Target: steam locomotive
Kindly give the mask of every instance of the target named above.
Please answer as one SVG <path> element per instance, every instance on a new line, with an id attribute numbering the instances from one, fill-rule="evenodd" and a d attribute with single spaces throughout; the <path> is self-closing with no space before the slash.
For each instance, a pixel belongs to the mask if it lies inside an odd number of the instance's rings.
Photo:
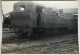
<path id="1" fill-rule="evenodd" d="M 65 33 L 70 32 L 77 32 L 77 15 L 73 15 L 71 14 L 67 15 L 67 17 L 64 15 L 60 15 L 57 13 L 52 13 L 48 14 L 50 13 L 46 14 L 44 11 L 47 9 L 43 6 L 38 4 L 32 3 L 34 2 L 30 2 L 26 1 L 28 2 L 17 2 L 14 4 L 14 8 L 12 12 L 10 12 L 10 16 L 9 19 L 10 21 L 9 28 L 14 30 L 14 31 L 17 35 L 22 37 L 25 36 L 29 38 L 32 36 L 30 35 L 34 35 L 39 36 L 46 34 L 45 35 L 47 34 L 54 33 L 62 33 L 67 32 Z"/>

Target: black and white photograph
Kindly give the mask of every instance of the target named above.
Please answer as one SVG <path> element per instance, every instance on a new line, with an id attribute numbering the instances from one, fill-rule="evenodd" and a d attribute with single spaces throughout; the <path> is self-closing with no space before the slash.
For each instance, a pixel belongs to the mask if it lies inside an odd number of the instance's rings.
<path id="1" fill-rule="evenodd" d="M 1 50 L 1 54 L 79 54 L 79 50 L 78 37 L 78 1 L 2 1 L 2 39 Z"/>

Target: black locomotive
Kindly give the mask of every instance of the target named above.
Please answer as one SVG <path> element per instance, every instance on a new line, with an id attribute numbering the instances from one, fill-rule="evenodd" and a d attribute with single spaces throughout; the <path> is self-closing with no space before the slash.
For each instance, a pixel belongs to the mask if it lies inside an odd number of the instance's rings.
<path id="1" fill-rule="evenodd" d="M 44 34 L 44 33 L 48 34 L 53 33 L 62 33 L 67 32 L 65 33 L 72 32 L 77 32 L 77 15 L 73 14 L 74 15 L 71 14 L 67 15 L 67 17 L 64 15 L 58 15 L 58 13 L 51 14 L 47 13 L 49 14 L 45 14 L 44 12 L 46 8 L 43 6 L 36 4 L 35 4 L 32 2 L 18 2 L 14 4 L 14 9 L 11 13 L 10 11 L 10 15 L 9 19 L 10 17 L 9 21 L 10 20 L 9 28 L 14 30 L 14 32 L 18 35 L 24 37 L 22 36 L 31 37 L 31 35 L 35 35 L 38 36 L 36 35 L 40 36 Z"/>

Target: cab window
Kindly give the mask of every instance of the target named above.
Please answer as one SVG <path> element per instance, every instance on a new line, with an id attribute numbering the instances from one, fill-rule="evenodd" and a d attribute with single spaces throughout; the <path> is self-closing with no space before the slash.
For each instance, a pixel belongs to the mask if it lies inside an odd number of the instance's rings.
<path id="1" fill-rule="evenodd" d="M 24 11 L 25 9 L 25 5 L 21 5 L 20 8 L 21 11 Z"/>

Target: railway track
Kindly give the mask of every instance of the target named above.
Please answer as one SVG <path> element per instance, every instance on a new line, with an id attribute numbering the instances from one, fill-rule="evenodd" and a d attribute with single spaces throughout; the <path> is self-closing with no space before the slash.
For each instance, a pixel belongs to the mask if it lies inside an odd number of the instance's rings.
<path id="1" fill-rule="evenodd" d="M 62 35 L 48 36 L 46 38 L 44 37 L 39 38 L 35 40 L 22 39 L 18 39 L 16 35 L 13 33 L 3 33 L 2 45 L 2 49 L 1 47 L 2 51 L 0 52 L 5 53 L 17 53 L 21 54 L 22 52 L 22 54 L 26 53 L 31 54 L 38 54 L 36 53 L 43 54 L 50 54 L 48 53 L 53 54 L 61 53 L 64 54 L 62 53 L 66 54 L 64 53 L 72 54 L 70 53 L 74 54 L 78 54 L 79 53 L 78 50 L 79 46 L 78 48 L 78 40 L 77 36 L 78 38 L 77 34 L 70 34 Z"/>

